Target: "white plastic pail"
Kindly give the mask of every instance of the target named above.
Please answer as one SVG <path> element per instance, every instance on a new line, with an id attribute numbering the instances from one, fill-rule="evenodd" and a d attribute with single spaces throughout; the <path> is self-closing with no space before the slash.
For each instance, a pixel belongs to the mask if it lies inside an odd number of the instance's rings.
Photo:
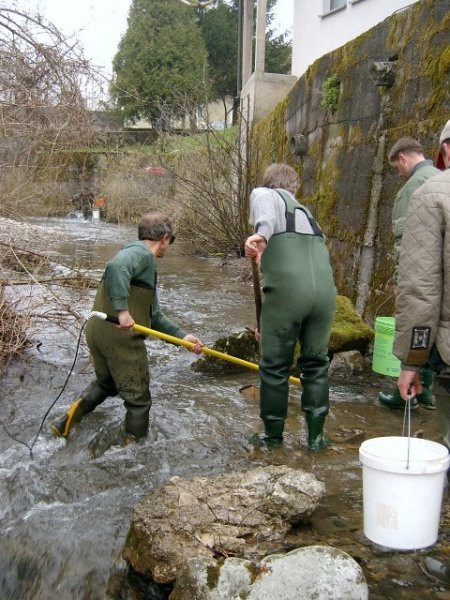
<path id="1" fill-rule="evenodd" d="M 424 548 L 434 544 L 437 540 L 445 480 L 450 461 L 450 456 L 446 447 L 435 442 L 417 438 L 409 438 L 409 464 L 408 459 L 408 437 L 381 437 L 364 441 L 360 447 L 359 454 L 363 467 L 363 488 L 364 534 L 370 540 L 380 545 L 395 549 L 408 550 Z"/>

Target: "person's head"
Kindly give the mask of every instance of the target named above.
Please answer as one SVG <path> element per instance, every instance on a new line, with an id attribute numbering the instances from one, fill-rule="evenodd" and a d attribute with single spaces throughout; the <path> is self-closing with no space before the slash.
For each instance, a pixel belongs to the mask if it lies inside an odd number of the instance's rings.
<path id="1" fill-rule="evenodd" d="M 400 176 L 407 179 L 411 176 L 412 171 L 416 164 L 417 164 L 425 159 L 423 147 L 420 142 L 410 137 L 405 137 L 399 139 L 393 146 L 390 151 L 388 157 L 390 163 L 397 171 Z"/>
<path id="2" fill-rule="evenodd" d="M 175 239 L 171 222 L 167 215 L 158 211 L 152 211 L 143 215 L 138 226 L 138 239 L 142 241 L 148 241 L 153 246 L 157 246 L 157 257 L 163 257 L 169 245 L 172 244 Z"/>
<path id="3" fill-rule="evenodd" d="M 267 167 L 264 173 L 262 185 L 265 187 L 273 189 L 279 188 L 284 189 L 294 194 L 295 194 L 299 185 L 298 175 L 294 169 L 288 165 L 283 163 L 273 163 Z"/>
<path id="4" fill-rule="evenodd" d="M 444 170 L 450 167 L 450 120 L 448 120 L 440 134 L 439 143 L 439 148 L 438 155 L 436 161 L 436 165 L 440 170 Z"/>

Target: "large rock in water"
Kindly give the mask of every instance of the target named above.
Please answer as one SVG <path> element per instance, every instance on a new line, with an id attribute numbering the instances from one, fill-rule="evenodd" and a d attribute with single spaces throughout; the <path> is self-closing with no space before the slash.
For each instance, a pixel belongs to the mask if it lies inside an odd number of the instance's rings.
<path id="1" fill-rule="evenodd" d="M 258 364 L 259 362 L 259 346 L 253 334 L 247 331 L 235 333 L 225 337 L 217 339 L 212 348 L 218 351 L 235 357 L 241 359 Z M 205 355 L 192 363 L 191 368 L 195 371 L 206 373 L 227 374 L 239 373 L 246 370 L 246 368 L 231 362 L 211 356 Z"/>
<path id="2" fill-rule="evenodd" d="M 236 556 L 246 558 L 262 557 L 279 548 L 286 533 L 296 524 L 313 512 L 325 491 L 325 486 L 310 473 L 285 466 L 270 465 L 242 473 L 235 472 L 215 478 L 202 477 L 186 480 L 179 477 L 172 477 L 164 488 L 154 491 L 138 503 L 135 508 L 123 555 L 139 573 L 149 576 L 158 583 L 169 583 L 175 580 L 181 568 L 192 558 L 209 559 L 215 556 Z"/>
<path id="3" fill-rule="evenodd" d="M 344 351 L 357 350 L 364 355 L 370 345 L 374 338 L 374 330 L 364 322 L 348 297 L 337 295 L 336 309 L 329 344 L 329 351 L 331 355 Z M 218 339 L 211 348 L 226 354 L 258 364 L 259 360 L 259 346 L 252 333 L 246 332 L 234 333 L 226 337 Z M 192 369 L 201 372 L 221 374 L 242 372 L 246 368 L 227 361 L 210 356 L 203 356 L 192 363 Z M 293 367 L 295 373 L 296 360 L 299 354 L 299 347 L 297 343 Z"/>
<path id="4" fill-rule="evenodd" d="M 331 354 L 338 352 L 353 350 L 357 350 L 364 354 L 368 346 L 374 340 L 374 330 L 366 324 L 356 310 L 349 298 L 338 294 L 336 304 L 336 310 L 329 343 L 329 350 Z"/>
<path id="5" fill-rule="evenodd" d="M 170 596 L 170 600 L 217 600 L 244 598 L 250 600 L 368 600 L 368 587 L 361 567 L 350 555 L 336 548 L 323 546 L 310 546 L 294 550 L 286 554 L 271 555 L 257 562 L 234 558 L 219 560 L 194 559 L 188 562 L 178 577 L 175 588 Z"/>

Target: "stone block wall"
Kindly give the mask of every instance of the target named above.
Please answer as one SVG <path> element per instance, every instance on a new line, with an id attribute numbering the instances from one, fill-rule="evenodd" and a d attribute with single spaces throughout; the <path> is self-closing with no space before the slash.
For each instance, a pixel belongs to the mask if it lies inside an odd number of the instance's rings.
<path id="1" fill-rule="evenodd" d="M 391 314 L 393 309 L 391 212 L 395 195 L 402 182 L 388 164 L 387 157 L 390 148 L 398 138 L 408 135 L 418 138 L 423 144 L 429 158 L 435 159 L 439 132 L 450 115 L 450 48 L 448 44 L 450 25 L 450 0 L 424 0 L 397 13 L 349 43 L 316 61 L 300 79 L 290 94 L 271 114 L 256 125 L 253 138 L 264 148 L 258 154 L 258 174 L 271 162 L 286 161 L 298 170 L 301 180 L 298 198 L 312 209 L 326 233 L 339 292 L 351 298 L 359 311 L 369 322 L 378 314 Z M 335 101 L 326 94 L 325 87 L 335 83 L 337 93 Z"/>

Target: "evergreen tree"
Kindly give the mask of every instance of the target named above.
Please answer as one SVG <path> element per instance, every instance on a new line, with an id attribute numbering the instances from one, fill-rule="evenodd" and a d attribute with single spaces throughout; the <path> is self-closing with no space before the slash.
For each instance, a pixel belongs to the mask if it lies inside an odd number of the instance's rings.
<path id="1" fill-rule="evenodd" d="M 111 92 L 125 119 L 135 121 L 143 116 L 154 124 L 170 115 L 180 115 L 187 112 L 182 103 L 191 108 L 201 103 L 204 92 L 204 83 L 207 78 L 207 56 L 204 41 L 197 22 L 195 11 L 176 0 L 133 0 L 129 13 L 127 30 L 121 41 L 113 62 L 114 79 Z"/>
<path id="2" fill-rule="evenodd" d="M 237 91 L 237 61 L 239 0 L 218 0 L 218 4 L 203 10 L 199 10 L 199 21 L 207 49 L 212 82 L 212 90 L 215 97 L 224 99 L 228 95 L 234 96 Z M 267 21 L 268 25 L 266 39 L 266 72 L 281 73 L 289 73 L 291 68 L 291 44 L 286 34 L 276 35 L 272 26 L 277 0 L 268 0 L 267 9 Z"/>

